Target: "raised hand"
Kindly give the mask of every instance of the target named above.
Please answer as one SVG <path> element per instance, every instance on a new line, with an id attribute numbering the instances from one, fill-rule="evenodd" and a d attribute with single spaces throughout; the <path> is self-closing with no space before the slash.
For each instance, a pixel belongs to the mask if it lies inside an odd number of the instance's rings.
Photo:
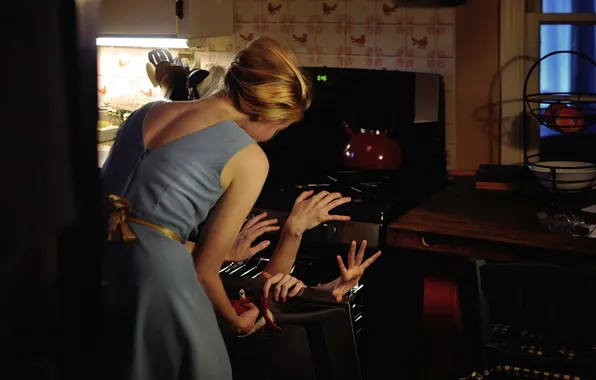
<path id="1" fill-rule="evenodd" d="M 252 245 L 256 239 L 265 233 L 279 230 L 280 227 L 275 225 L 279 221 L 276 219 L 265 219 L 268 213 L 261 213 L 248 221 L 237 236 L 231 249 L 224 261 L 232 261 L 237 262 L 247 260 L 270 245 L 270 241 L 265 240 L 254 246 Z"/>
<path id="2" fill-rule="evenodd" d="M 284 227 L 294 234 L 300 234 L 317 226 L 322 223 L 330 221 L 346 221 L 350 220 L 350 216 L 338 215 L 330 215 L 329 212 L 333 209 L 343 204 L 350 202 L 352 198 L 346 197 L 342 197 L 341 193 L 330 193 L 326 191 L 322 191 L 313 196 L 314 191 L 310 190 L 302 193 L 296 200 Z"/>
<path id="3" fill-rule="evenodd" d="M 365 269 L 371 265 L 381 254 L 381 251 L 376 252 L 375 254 L 363 262 L 365 252 L 367 244 L 367 241 L 362 241 L 357 257 L 356 254 L 356 242 L 352 241 L 349 251 L 348 258 L 348 266 L 347 269 L 340 255 L 337 256 L 337 261 L 340 269 L 341 277 L 332 292 L 338 302 L 343 298 L 343 296 L 356 286 L 364 273 Z"/>

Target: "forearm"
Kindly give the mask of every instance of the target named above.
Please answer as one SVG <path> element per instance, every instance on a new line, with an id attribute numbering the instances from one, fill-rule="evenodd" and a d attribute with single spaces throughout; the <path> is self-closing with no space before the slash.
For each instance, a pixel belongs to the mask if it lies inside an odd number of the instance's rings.
<path id="1" fill-rule="evenodd" d="M 322 284 L 311 288 L 327 291 L 328 291 L 332 292 L 340 283 L 341 282 L 341 278 L 339 276 L 338 278 L 328 283 Z"/>
<path id="2" fill-rule="evenodd" d="M 268 264 L 265 269 L 266 273 L 275 274 L 280 273 L 289 274 L 293 266 L 302 238 L 302 232 L 294 230 L 286 224 L 283 229 L 282 228 L 280 239 L 274 251 Z"/>
<path id="3" fill-rule="evenodd" d="M 221 278 L 218 273 L 213 274 L 205 274 L 198 272 L 198 278 L 202 286 L 217 312 L 234 327 L 237 325 L 238 316 L 233 308 L 224 288 Z"/>

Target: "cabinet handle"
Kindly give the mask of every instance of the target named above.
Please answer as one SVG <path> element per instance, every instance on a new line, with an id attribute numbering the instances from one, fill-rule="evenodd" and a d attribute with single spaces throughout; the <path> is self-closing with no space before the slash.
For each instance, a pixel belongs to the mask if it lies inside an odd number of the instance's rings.
<path id="1" fill-rule="evenodd" d="M 176 3 L 176 16 L 180 19 L 182 20 L 184 17 L 184 13 L 183 8 L 184 4 L 184 0 L 177 0 Z"/>

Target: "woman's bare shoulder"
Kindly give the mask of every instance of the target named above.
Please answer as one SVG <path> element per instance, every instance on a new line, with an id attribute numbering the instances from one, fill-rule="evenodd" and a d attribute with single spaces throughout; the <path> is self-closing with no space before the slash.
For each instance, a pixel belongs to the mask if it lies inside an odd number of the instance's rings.
<path id="1" fill-rule="evenodd" d="M 225 165 L 220 177 L 222 188 L 227 189 L 229 185 L 232 181 L 242 181 L 244 177 L 260 178 L 264 181 L 267 176 L 269 169 L 269 162 L 267 156 L 259 145 L 254 143 L 248 145 L 236 153 Z"/>

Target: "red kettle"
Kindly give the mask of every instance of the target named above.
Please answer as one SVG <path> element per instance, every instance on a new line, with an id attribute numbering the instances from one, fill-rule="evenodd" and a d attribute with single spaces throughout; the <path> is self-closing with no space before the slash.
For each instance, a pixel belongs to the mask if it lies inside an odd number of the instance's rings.
<path id="1" fill-rule="evenodd" d="M 387 135 L 387 131 L 379 130 L 360 129 L 357 133 L 351 129 L 347 123 L 343 123 L 346 134 L 350 137 L 343 150 L 342 160 L 345 165 L 356 169 L 375 170 L 396 170 L 402 165 L 402 150 L 398 143 Z"/>

